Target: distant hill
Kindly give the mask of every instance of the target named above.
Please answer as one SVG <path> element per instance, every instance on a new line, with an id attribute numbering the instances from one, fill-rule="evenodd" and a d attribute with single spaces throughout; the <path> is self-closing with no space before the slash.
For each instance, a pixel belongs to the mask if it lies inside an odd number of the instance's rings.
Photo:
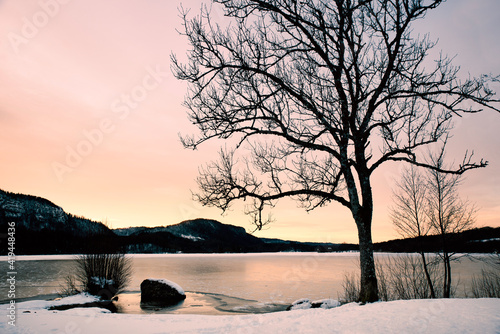
<path id="1" fill-rule="evenodd" d="M 0 231 L 5 233 L 7 229 L 7 222 L 16 222 L 16 254 L 74 253 L 84 251 L 91 247 L 96 247 L 88 240 L 95 240 L 99 236 L 100 238 L 114 236 L 113 232 L 102 223 L 68 214 L 60 207 L 46 199 L 34 196 L 7 192 L 0 189 Z M 0 238 L 1 251 L 5 254 L 7 247 L 3 247 L 6 239 Z"/>
<path id="2" fill-rule="evenodd" d="M 46 199 L 29 195 L 10 193 L 0 189 L 0 254 L 6 254 L 7 249 L 6 245 L 7 239 L 2 237 L 8 222 L 16 221 L 16 254 L 74 254 L 88 252 L 111 252 L 120 251 L 130 253 L 168 253 L 182 252 L 186 253 L 259 252 L 310 252 L 314 251 L 325 252 L 358 250 L 358 244 L 344 244 L 301 242 L 277 239 L 259 238 L 247 233 L 243 227 L 225 224 L 214 220 L 201 218 L 184 221 L 174 225 L 155 227 L 134 227 L 111 230 L 102 223 L 68 214 L 60 207 Z M 500 228 L 485 227 L 450 236 L 449 242 L 454 252 L 500 252 Z M 398 239 L 374 244 L 375 251 L 392 252 L 416 252 L 421 245 L 426 252 L 438 251 L 438 236 L 430 236 L 419 239 Z"/>
<path id="3" fill-rule="evenodd" d="M 188 253 L 199 252 L 219 253 L 224 252 L 267 252 L 290 251 L 310 251 L 339 249 L 339 245 L 328 243 L 314 243 L 287 241 L 276 239 L 259 238 L 247 233 L 242 227 L 221 223 L 215 220 L 200 218 L 181 222 L 179 224 L 152 228 L 144 227 L 135 227 L 112 230 L 123 240 L 128 252 L 172 252 L 179 251 Z"/>
<path id="4" fill-rule="evenodd" d="M 223 224 L 215 220 L 205 219 L 197 219 L 185 221 L 175 225 L 149 228 L 147 227 L 135 227 L 124 229 L 118 229 L 114 230 L 115 234 L 119 236 L 126 241 L 128 252 L 148 252 L 150 245 L 155 245 L 154 249 L 163 248 L 163 251 L 204 252 L 241 252 L 260 251 L 266 244 L 258 238 L 247 233 L 244 228 L 231 225 Z"/>

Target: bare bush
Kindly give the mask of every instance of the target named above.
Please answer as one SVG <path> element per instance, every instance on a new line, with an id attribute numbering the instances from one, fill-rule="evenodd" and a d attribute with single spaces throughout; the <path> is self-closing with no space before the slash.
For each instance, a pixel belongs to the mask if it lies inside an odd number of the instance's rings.
<path id="1" fill-rule="evenodd" d="M 500 298 L 500 273 L 496 271 L 482 270 L 481 272 L 481 276 L 477 277 L 475 275 L 472 279 L 472 293 L 475 298 Z"/>
<path id="2" fill-rule="evenodd" d="M 346 303 L 355 302 L 359 300 L 360 283 L 359 276 L 354 273 L 345 273 L 343 282 L 342 283 L 342 287 L 343 289 L 342 294 L 339 298 L 342 303 Z"/>
<path id="3" fill-rule="evenodd" d="M 487 269 L 482 269 L 480 277 L 473 276 L 472 281 L 472 286 L 471 290 L 473 297 L 478 298 L 500 298 L 500 254 L 496 254 L 493 259 L 491 264 L 491 268 Z"/>
<path id="4" fill-rule="evenodd" d="M 70 295 L 75 295 L 82 292 L 82 288 L 81 288 L 79 283 L 78 283 L 73 275 L 67 275 L 64 280 L 64 284 L 61 285 L 59 290 L 58 293 L 61 297 L 72 296 Z"/>
<path id="5" fill-rule="evenodd" d="M 350 273 L 345 273 L 344 278 L 342 285 L 343 290 L 339 298 L 342 303 L 356 302 L 360 301 L 359 297 L 360 289 L 360 280 L 359 276 L 352 272 Z M 383 266 L 378 260 L 375 265 L 376 269 L 376 274 L 378 278 L 377 282 L 380 299 L 385 301 L 390 300 L 390 288 L 388 285 L 387 276 Z M 359 266 L 359 260 L 358 262 L 358 268 Z"/>
<path id="6" fill-rule="evenodd" d="M 425 272 L 419 257 L 411 254 L 403 254 L 405 255 L 392 256 L 376 260 L 376 272 L 378 279 L 378 288 L 380 300 L 423 299 L 432 297 L 431 291 L 428 282 L 428 275 L 433 283 L 442 279 L 441 268 L 438 261 L 429 261 L 427 268 L 428 273 Z M 359 301 L 358 297 L 359 289 L 359 277 L 352 273 L 346 273 L 342 284 L 343 290 L 339 298 L 343 303 Z M 442 296 L 442 292 L 438 288 L 435 292 L 437 296 Z"/>
<path id="7" fill-rule="evenodd" d="M 420 258 L 411 254 L 405 254 L 394 257 L 388 257 L 381 267 L 380 271 L 385 273 L 387 277 L 387 289 L 389 290 L 390 298 L 394 300 L 398 299 L 420 299 L 433 298 L 441 295 L 441 291 L 436 291 L 438 290 L 436 282 L 441 278 L 440 269 L 437 262 L 433 261 L 428 262 L 425 269 Z M 435 286 L 434 291 L 431 290 L 430 286 Z M 431 284 L 427 284 L 430 279 Z"/>
<path id="8" fill-rule="evenodd" d="M 104 299 L 110 299 L 125 289 L 129 283 L 132 275 L 132 269 L 131 260 L 123 254 L 86 254 L 77 256 L 76 261 L 75 274 L 67 277 L 65 284 L 60 294 L 70 295 L 81 292 L 87 292 L 93 295 L 99 296 Z"/>
<path id="9" fill-rule="evenodd" d="M 390 285 L 388 280 L 388 276 L 384 267 L 384 264 L 380 261 L 376 261 L 376 274 L 378 278 L 378 287 L 380 300 L 386 301 L 391 300 L 391 290 Z"/>

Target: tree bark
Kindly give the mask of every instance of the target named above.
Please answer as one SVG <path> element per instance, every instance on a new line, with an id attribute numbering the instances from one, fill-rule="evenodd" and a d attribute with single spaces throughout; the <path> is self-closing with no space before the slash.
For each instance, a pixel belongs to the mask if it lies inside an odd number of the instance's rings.
<path id="1" fill-rule="evenodd" d="M 378 288 L 373 251 L 373 247 L 371 231 L 371 219 L 367 220 L 362 216 L 358 216 L 356 220 L 358 231 L 360 255 L 361 280 L 359 301 L 364 303 L 369 302 L 374 302 L 378 301 Z"/>

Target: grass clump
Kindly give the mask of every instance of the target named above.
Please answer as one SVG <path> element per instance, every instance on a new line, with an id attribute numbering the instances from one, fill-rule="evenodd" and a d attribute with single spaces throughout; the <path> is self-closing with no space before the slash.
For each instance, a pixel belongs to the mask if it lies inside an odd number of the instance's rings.
<path id="1" fill-rule="evenodd" d="M 130 282 L 132 275 L 132 266 L 131 259 L 122 254 L 86 254 L 82 255 L 78 255 L 75 260 L 75 273 L 66 277 L 64 285 L 61 289 L 60 294 L 66 296 L 84 292 L 101 297 L 103 299 L 111 299 L 126 288 Z"/>

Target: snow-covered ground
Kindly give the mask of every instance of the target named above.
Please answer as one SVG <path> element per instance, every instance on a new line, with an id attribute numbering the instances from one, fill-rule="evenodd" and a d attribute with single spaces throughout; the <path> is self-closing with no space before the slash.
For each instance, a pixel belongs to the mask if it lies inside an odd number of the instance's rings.
<path id="1" fill-rule="evenodd" d="M 15 326 L 9 325 L 9 305 L 1 305 L 0 314 L 0 333 L 82 333 L 234 333 L 371 333 L 476 333 L 487 334 L 500 333 L 500 299 L 473 299 L 421 300 L 382 302 L 362 306 L 354 303 L 330 309 L 315 309 L 297 310 L 264 314 L 216 316 L 165 314 L 111 314 L 96 308 L 79 308 L 63 311 L 48 311 L 47 307 L 54 305 L 93 302 L 94 297 L 80 295 L 53 302 L 41 301 L 32 301 L 16 303 Z"/>

